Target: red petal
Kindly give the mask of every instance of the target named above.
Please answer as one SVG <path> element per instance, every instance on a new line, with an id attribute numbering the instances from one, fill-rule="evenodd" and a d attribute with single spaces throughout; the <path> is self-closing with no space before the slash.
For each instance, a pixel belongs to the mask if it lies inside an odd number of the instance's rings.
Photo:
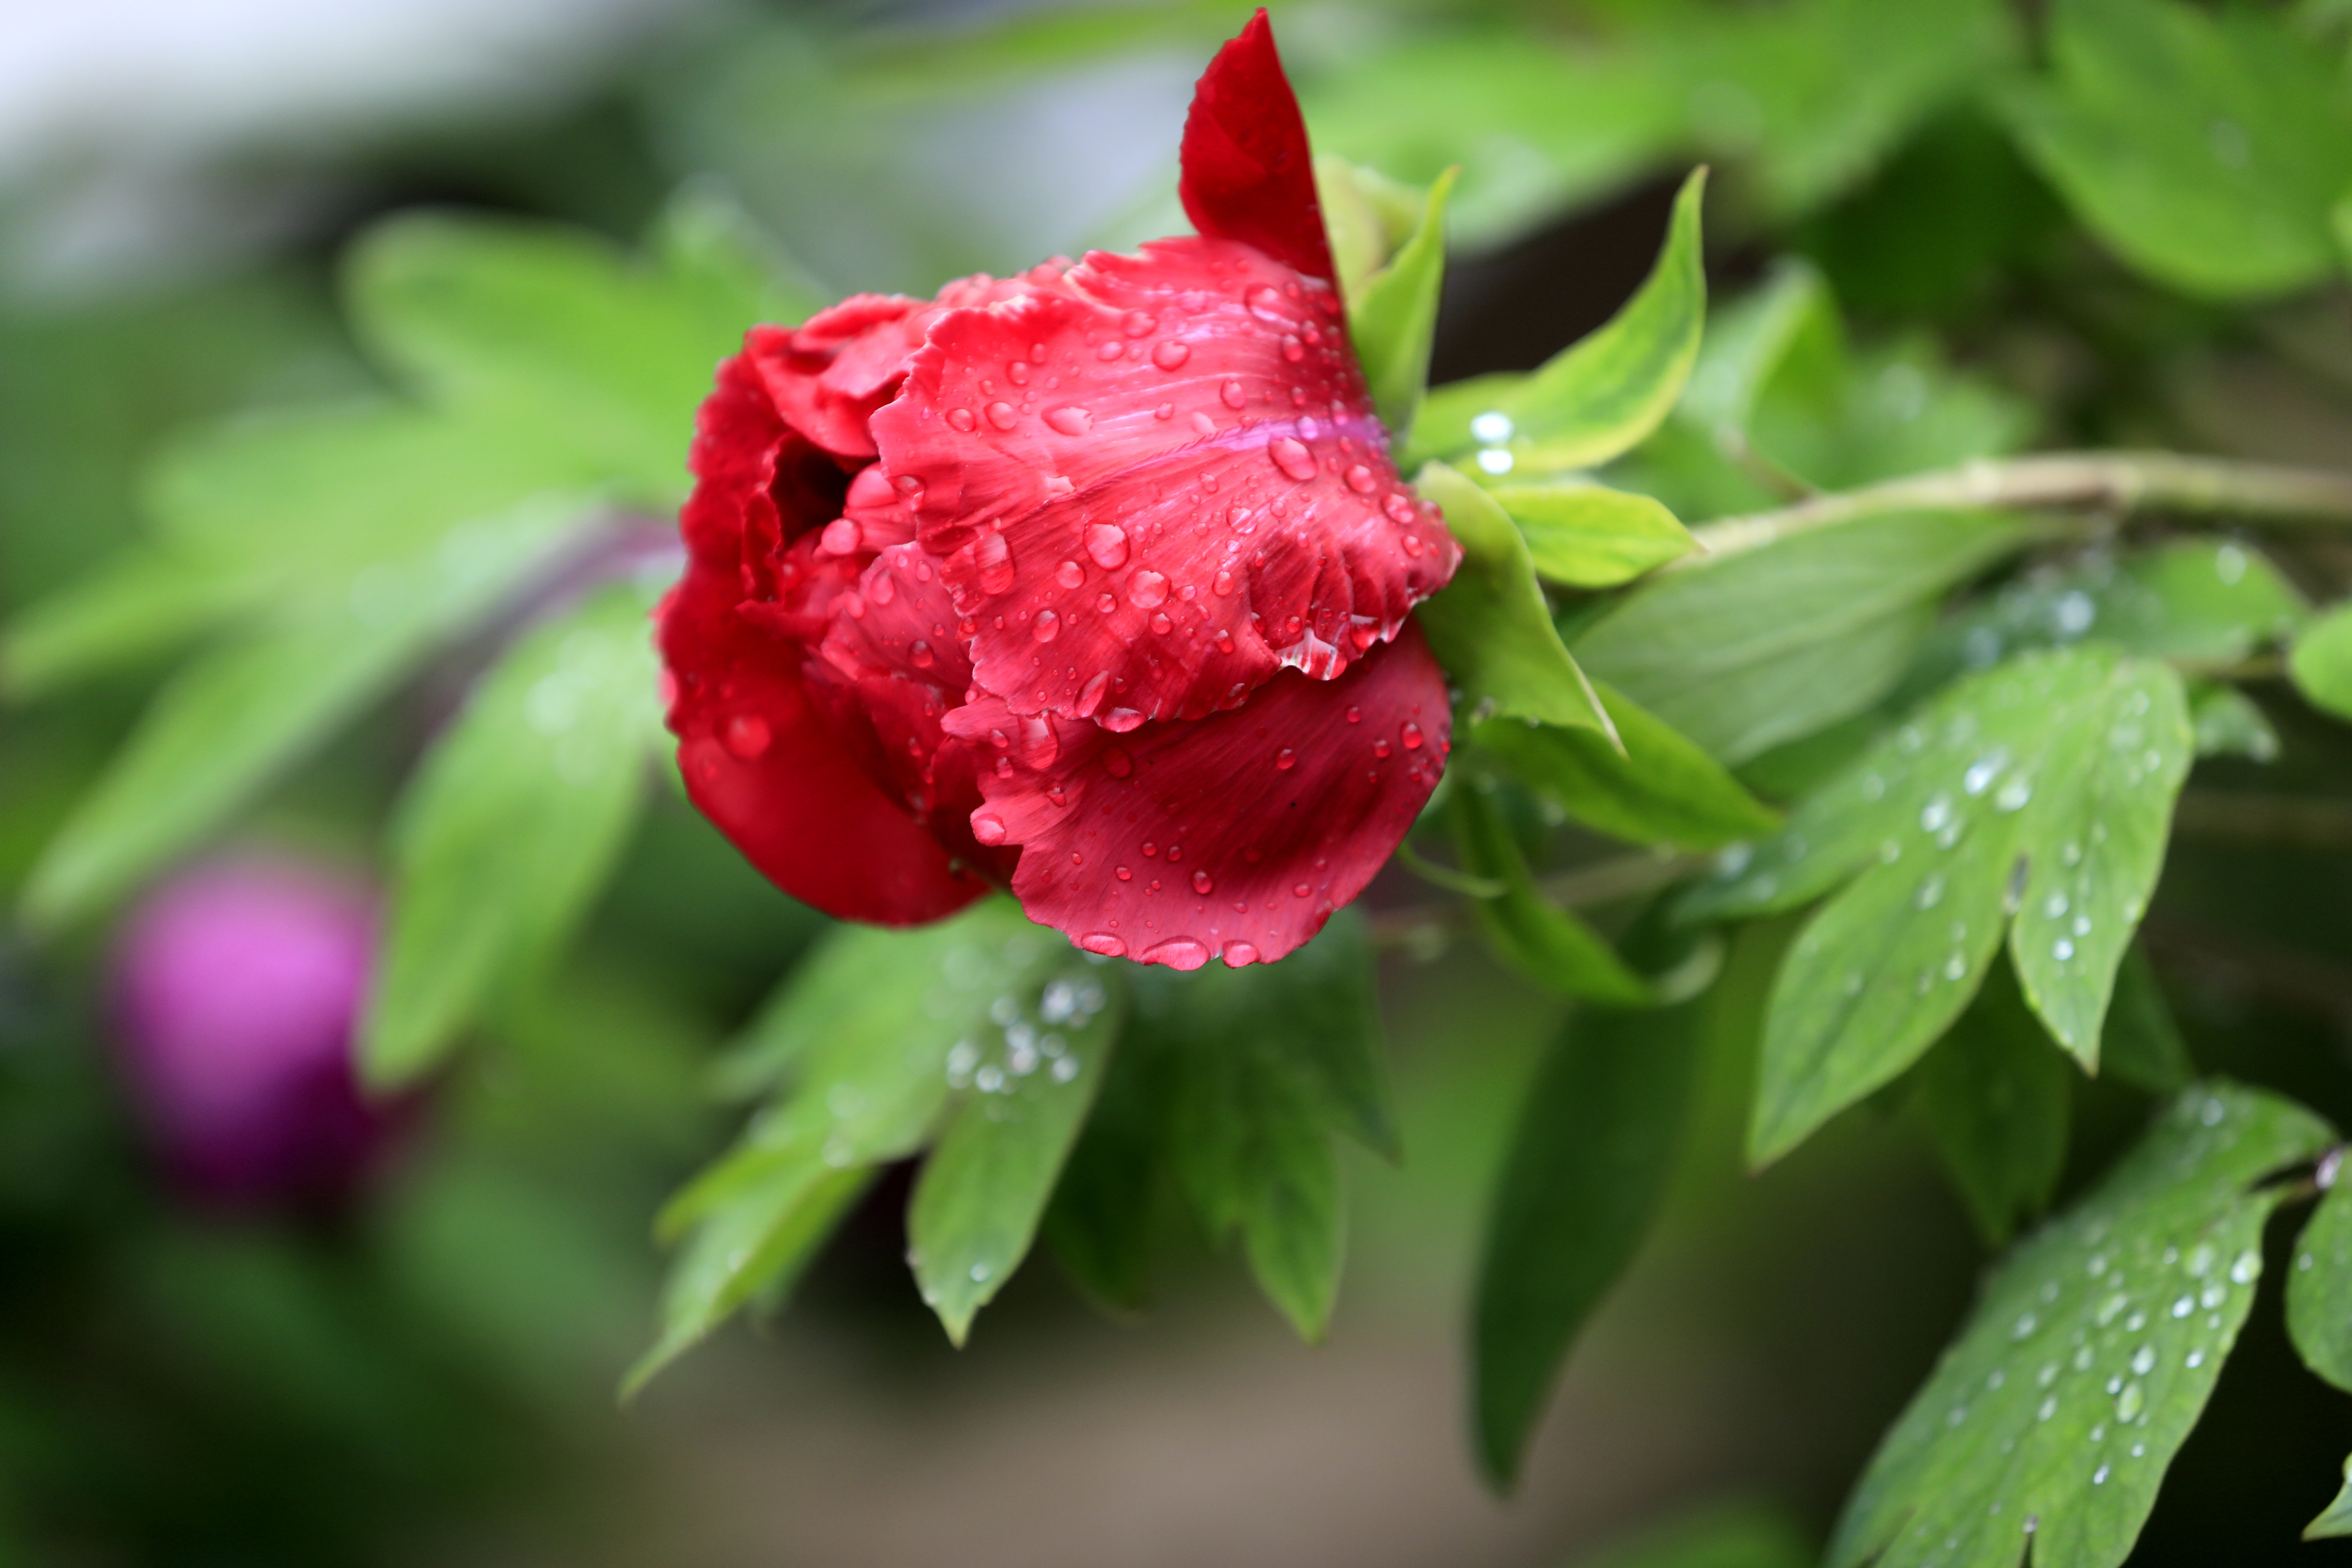
<path id="1" fill-rule="evenodd" d="M 1317 195 L 1307 136 L 1296 96 L 1283 70 L 1265 10 L 1260 8 L 1242 33 L 1223 46 L 1197 83 L 1183 137 L 1180 192 L 1186 213 L 1201 234 L 1248 243 L 1307 276 L 1329 280 L 1337 279 Z"/>
<path id="2" fill-rule="evenodd" d="M 939 320 L 898 398 L 873 419 L 883 466 L 907 491 L 924 547 L 945 556 L 958 606 L 973 621 L 975 683 L 1021 713 L 1093 717 L 1118 727 L 1231 708 L 1286 665 L 1327 679 L 1398 628 L 1413 604 L 1446 584 L 1460 552 L 1433 511 L 1399 483 L 1330 291 L 1243 245 L 1190 237 L 1151 243 L 1139 258 L 1094 254 L 1054 288 Z"/>
<path id="3" fill-rule="evenodd" d="M 696 560 L 663 610 L 658 637 L 674 690 L 667 721 L 679 738 L 679 764 L 691 800 L 762 873 L 789 894 L 837 917 L 897 925 L 929 921 L 952 912 L 986 889 L 983 881 L 951 868 L 948 851 L 875 782 L 854 748 L 819 711 L 803 682 L 798 645 L 763 631 L 735 612 L 735 582 Z"/>
<path id="4" fill-rule="evenodd" d="M 1012 886 L 1031 919 L 1064 931 L 1087 950 L 1191 969 L 1216 954 L 1231 964 L 1279 959 L 1310 938 L 1337 909 L 1352 900 L 1398 846 L 1436 784 L 1451 739 L 1445 679 L 1415 626 L 1393 642 L 1329 683 L 1286 675 L 1267 684 L 1241 710 L 1203 719 L 1151 723 L 1125 735 L 1054 719 L 1059 748 L 1050 760 L 981 775 L 986 804 L 972 818 L 981 839 L 1023 847 Z M 974 735 L 1007 721 L 1002 704 L 986 700 L 948 716 L 950 732 Z"/>

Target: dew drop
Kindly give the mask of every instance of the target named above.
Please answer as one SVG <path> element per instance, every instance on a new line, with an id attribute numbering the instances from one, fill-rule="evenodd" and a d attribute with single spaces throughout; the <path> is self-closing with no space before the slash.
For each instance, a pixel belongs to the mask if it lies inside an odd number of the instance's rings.
<path id="1" fill-rule="evenodd" d="M 1360 463 L 1348 468 L 1344 476 L 1345 483 L 1359 494 L 1370 494 L 1377 487 L 1377 479 L 1370 468 Z"/>
<path id="2" fill-rule="evenodd" d="M 1475 440 L 1483 444 L 1491 445 L 1507 441 L 1515 432 L 1515 425 L 1510 416 L 1502 412 L 1490 410 L 1478 415 L 1470 421 L 1470 431 Z"/>
<path id="3" fill-rule="evenodd" d="M 993 847 L 1004 843 L 1008 833 L 1005 825 L 1001 818 L 992 813 L 983 812 L 973 815 L 971 824 L 974 838 L 984 846 Z"/>
<path id="4" fill-rule="evenodd" d="M 1051 608 L 1043 608 L 1038 612 L 1033 626 L 1033 636 L 1038 643 L 1049 643 L 1057 637 L 1061 624 L 1059 615 Z"/>
<path id="5" fill-rule="evenodd" d="M 995 428 L 1001 431 L 1011 431 L 1016 421 L 1016 412 L 1010 404 L 1000 400 L 989 403 L 984 411 L 988 422 Z"/>
<path id="6" fill-rule="evenodd" d="M 1104 570 L 1114 570 L 1123 565 L 1129 557 L 1129 542 L 1126 531 L 1115 523 L 1098 522 L 1087 525 L 1085 533 L 1085 545 L 1087 554 Z"/>
<path id="7" fill-rule="evenodd" d="M 1297 759 L 1295 749 L 1288 747 L 1284 747 L 1277 752 L 1275 761 L 1277 770 L 1286 771 L 1295 766 Z"/>
<path id="8" fill-rule="evenodd" d="M 1418 750 L 1423 746 L 1424 739 L 1421 727 L 1415 722 L 1408 721 L 1402 727 L 1401 737 L 1404 748 L 1409 751 Z"/>
<path id="9" fill-rule="evenodd" d="M 1196 870 L 1192 873 L 1191 880 L 1196 893 L 1205 896 L 1214 892 L 1213 879 L 1203 870 Z"/>
<path id="10" fill-rule="evenodd" d="M 1219 597 L 1230 597 L 1234 591 L 1235 582 L 1233 573 L 1229 570 L 1221 568 L 1214 576 L 1212 585 L 1213 594 Z"/>
<path id="11" fill-rule="evenodd" d="M 1220 392 L 1221 400 L 1227 407 L 1238 411 L 1246 405 L 1246 393 L 1242 383 L 1238 378 L 1229 377 L 1223 383 Z"/>
<path id="12" fill-rule="evenodd" d="M 1076 405 L 1067 405 L 1050 410 L 1044 416 L 1046 424 L 1059 434 L 1074 438 L 1086 436 L 1090 432 L 1093 420 L 1090 411 L 1084 407 Z"/>
<path id="13" fill-rule="evenodd" d="M 1078 938 L 1078 945 L 1089 952 L 1098 955 L 1115 957 L 1124 955 L 1128 949 L 1125 942 L 1115 934 L 1106 931 L 1096 931 Z"/>
<path id="14" fill-rule="evenodd" d="M 1133 772 L 1134 764 L 1131 754 L 1123 746 L 1110 745 L 1103 752 L 1103 764 L 1106 772 L 1110 777 L 1122 779 L 1129 776 Z"/>
<path id="15" fill-rule="evenodd" d="M 1224 944 L 1219 954 L 1228 968 L 1238 968 L 1260 962 L 1260 951 L 1253 944 L 1244 940 L 1232 940 Z"/>
<path id="16" fill-rule="evenodd" d="M 1002 533 L 984 532 L 973 544 L 973 560 L 978 571 L 979 584 L 984 593 L 992 595 L 1003 594 L 1013 587 L 1016 575 L 1010 547 Z"/>
<path id="17" fill-rule="evenodd" d="M 1145 963 L 1160 963 L 1181 972 L 1195 971 L 1205 964 L 1210 955 L 1209 949 L 1202 943 L 1190 937 L 1174 937 L 1162 942 L 1147 950 L 1140 957 Z"/>
<path id="18" fill-rule="evenodd" d="M 1153 363 L 1161 371 L 1171 372 L 1181 368 L 1189 359 L 1191 351 L 1188 344 L 1179 340 L 1166 340 L 1155 346 L 1151 356 Z"/>
<path id="19" fill-rule="evenodd" d="M 1085 575 L 1084 569 L 1075 560 L 1065 560 L 1058 564 L 1055 570 L 1055 580 L 1065 589 L 1076 589 L 1083 585 Z"/>
<path id="20" fill-rule="evenodd" d="M 961 433 L 971 433 L 976 428 L 977 419 L 969 408 L 959 407 L 950 410 L 946 416 L 948 422 L 953 429 Z"/>
<path id="21" fill-rule="evenodd" d="M 1076 710 L 1079 718 L 1091 718 L 1099 708 L 1107 694 L 1109 681 L 1108 671 L 1098 671 L 1085 683 L 1080 691 Z"/>
<path id="22" fill-rule="evenodd" d="M 723 743 L 727 751 L 740 760 L 753 761 L 764 754 L 772 744 L 772 730 L 766 720 L 755 714 L 737 714 L 728 721 L 723 733 Z"/>
<path id="23" fill-rule="evenodd" d="M 1304 482 L 1316 477 L 1317 467 L 1314 458 L 1304 443 L 1293 437 L 1281 437 L 1269 445 L 1269 454 L 1276 467 L 1293 480 Z"/>
<path id="24" fill-rule="evenodd" d="M 1136 572 L 1129 583 L 1128 592 L 1129 601 L 1139 608 L 1152 609 L 1163 604 L 1168 596 L 1168 578 L 1160 573 L 1146 569 Z"/>

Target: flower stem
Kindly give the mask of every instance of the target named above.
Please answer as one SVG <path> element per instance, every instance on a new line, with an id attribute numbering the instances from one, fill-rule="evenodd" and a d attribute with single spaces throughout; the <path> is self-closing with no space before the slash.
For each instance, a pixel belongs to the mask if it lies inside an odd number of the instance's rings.
<path id="1" fill-rule="evenodd" d="M 1771 510 L 1717 520 L 1691 530 L 1702 548 L 1675 564 L 1685 567 L 1753 549 L 1818 528 L 1895 511 L 1993 509 L 2091 508 L 2124 514 L 2143 510 L 2243 518 L 2274 523 L 2352 522 L 2352 474 L 2160 452 L 2075 452 L 1974 461 L 1958 468 L 1801 500 Z"/>

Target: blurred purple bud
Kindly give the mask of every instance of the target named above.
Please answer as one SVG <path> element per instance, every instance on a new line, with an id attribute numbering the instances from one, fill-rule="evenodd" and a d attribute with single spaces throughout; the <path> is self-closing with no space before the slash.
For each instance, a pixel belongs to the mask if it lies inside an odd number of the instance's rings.
<path id="1" fill-rule="evenodd" d="M 289 858 L 247 855 L 201 864 L 153 892 L 130 917 L 119 936 L 114 972 L 120 1064 L 154 1146 L 175 1184 L 194 1199 L 239 1208 L 330 1205 L 352 1195 L 388 1145 L 399 1111 L 366 1101 L 357 1083 L 352 1056 L 353 1032 L 368 985 L 375 924 L 372 892 L 345 876 Z"/>

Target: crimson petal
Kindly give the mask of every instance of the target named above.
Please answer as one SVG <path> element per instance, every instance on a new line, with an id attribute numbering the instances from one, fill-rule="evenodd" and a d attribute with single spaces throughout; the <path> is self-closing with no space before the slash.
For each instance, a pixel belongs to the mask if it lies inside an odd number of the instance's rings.
<path id="1" fill-rule="evenodd" d="M 1307 136 L 1296 97 L 1280 63 L 1265 11 L 1260 8 L 1241 34 L 1223 46 L 1197 83 L 1182 141 L 1180 193 L 1186 213 L 1202 235 L 1244 241 L 1307 276 L 1332 281 L 1336 276 L 1318 197 Z"/>
<path id="2" fill-rule="evenodd" d="M 1059 745 L 1049 760 L 981 775 L 986 804 L 972 818 L 980 840 L 1022 847 L 1012 886 L 1031 919 L 1063 931 L 1087 950 L 1191 970 L 1219 955 L 1230 965 L 1280 959 L 1316 934 L 1332 912 L 1353 900 L 1395 849 L 1436 784 L 1450 742 L 1450 713 L 1444 675 L 1415 625 L 1329 683 L 1287 674 L 1265 685 L 1243 710 L 1200 720 L 1152 722 L 1125 735 L 1054 719 Z M 978 734 L 1006 721 L 1002 702 L 985 699 L 948 716 L 950 733 Z"/>
<path id="3" fill-rule="evenodd" d="M 971 619 L 976 684 L 1021 713 L 1093 718 L 1117 728 L 1232 708 L 1286 665 L 1328 679 L 1402 626 L 1412 605 L 1446 584 L 1460 553 L 1434 511 L 1399 483 L 1329 289 L 1234 242 L 1190 237 L 1150 243 L 1139 258 L 1094 254 L 1054 287 L 938 321 L 898 397 L 873 420 L 881 462 L 911 502 L 921 543 L 943 556 L 958 607 Z"/>

